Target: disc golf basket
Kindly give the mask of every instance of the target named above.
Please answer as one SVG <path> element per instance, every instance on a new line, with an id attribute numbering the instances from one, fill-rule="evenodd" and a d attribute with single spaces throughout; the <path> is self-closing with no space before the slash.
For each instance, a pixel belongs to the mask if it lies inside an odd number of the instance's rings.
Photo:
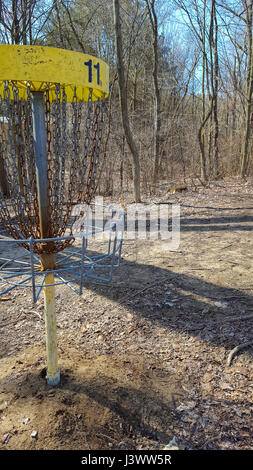
<path id="1" fill-rule="evenodd" d="M 1 228 L 0 249 L 7 244 L 15 250 L 15 246 L 22 247 L 27 255 L 0 258 L 0 277 L 3 287 L 0 295 L 9 292 L 15 288 L 32 287 L 34 303 L 38 300 L 40 293 L 44 292 L 47 360 L 47 383 L 55 387 L 60 381 L 60 372 L 58 368 L 55 307 L 55 285 L 69 285 L 77 294 L 82 294 L 83 276 L 110 282 L 114 266 L 118 266 L 120 262 L 124 215 L 111 210 L 106 228 L 108 245 L 105 253 L 88 253 L 87 248 L 88 238 L 99 230 L 103 232 L 104 226 L 93 224 L 90 207 L 96 189 L 99 157 L 106 104 L 109 71 L 106 63 L 92 56 L 59 49 L 36 46 L 5 46 L 0 46 L 0 168 L 2 193 L 0 197 L 0 220 Z M 73 216 L 73 208 L 76 204 L 86 208 L 83 213 Z M 81 215 L 80 230 L 75 232 L 74 228 Z M 78 247 L 73 246 L 78 241 Z"/>

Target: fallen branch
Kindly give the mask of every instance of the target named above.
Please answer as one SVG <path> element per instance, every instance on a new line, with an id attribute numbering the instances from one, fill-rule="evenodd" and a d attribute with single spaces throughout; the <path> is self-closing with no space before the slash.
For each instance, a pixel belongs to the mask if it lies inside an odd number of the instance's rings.
<path id="1" fill-rule="evenodd" d="M 227 366 L 230 366 L 234 358 L 238 353 L 240 351 L 243 349 L 244 349 L 253 345 L 253 341 L 251 341 L 249 342 L 243 343 L 237 346 L 230 352 L 228 357 L 227 360 Z"/>
<path id="2" fill-rule="evenodd" d="M 109 440 L 114 441 L 115 443 L 119 442 L 117 440 L 111 437 L 101 433 L 97 433 L 96 436 L 96 437 L 101 438 L 105 438 Z"/>
<path id="3" fill-rule="evenodd" d="M 209 439 L 203 444 L 202 449 L 205 450 L 206 450 L 206 448 L 210 443 L 221 439 L 221 436 L 216 436 L 218 437 L 214 437 Z"/>
<path id="4" fill-rule="evenodd" d="M 222 324 L 224 322 L 230 322 L 241 321 L 248 320 L 253 318 L 253 314 L 249 314 L 251 315 L 240 316 L 236 316 L 227 318 L 221 320 Z"/>

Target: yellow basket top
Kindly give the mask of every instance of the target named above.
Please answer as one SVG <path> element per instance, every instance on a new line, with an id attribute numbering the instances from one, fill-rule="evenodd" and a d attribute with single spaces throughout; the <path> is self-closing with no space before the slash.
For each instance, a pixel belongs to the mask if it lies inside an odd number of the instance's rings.
<path id="1" fill-rule="evenodd" d="M 0 95 L 3 96 L 4 85 L 4 81 L 15 82 L 19 90 L 19 95 L 20 99 L 26 99 L 27 86 L 27 82 L 30 82 L 32 92 L 45 90 L 45 86 L 49 86 L 50 92 L 50 100 L 55 101 L 56 97 L 54 91 L 56 83 L 64 86 L 68 103 L 73 101 L 74 91 L 77 101 L 88 101 L 89 93 L 92 88 L 92 100 L 107 98 L 109 93 L 109 67 L 105 62 L 93 56 L 81 53 L 56 48 L 40 46 L 8 45 L 0 45 Z"/>

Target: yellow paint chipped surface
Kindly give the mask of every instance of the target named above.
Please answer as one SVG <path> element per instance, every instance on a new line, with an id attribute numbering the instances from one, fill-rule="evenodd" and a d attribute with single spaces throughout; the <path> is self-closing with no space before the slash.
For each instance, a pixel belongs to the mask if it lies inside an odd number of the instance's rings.
<path id="1" fill-rule="evenodd" d="M 31 85 L 31 91 L 40 91 L 44 89 L 45 85 L 49 84 L 51 90 L 50 99 L 55 101 L 55 96 L 54 92 L 55 84 L 59 84 L 65 86 L 67 101 L 72 101 L 75 87 L 77 100 L 87 101 L 90 89 L 93 89 L 93 99 L 103 98 L 104 93 L 107 98 L 109 90 L 109 67 L 105 62 L 93 56 L 71 51 L 55 48 L 38 46 L 0 45 L 0 93 L 3 97 L 4 81 L 15 81 L 19 89 L 19 97 L 26 100 L 26 85 L 29 81 Z M 90 74 L 90 68 L 86 64 L 91 60 L 91 66 L 92 74 Z M 99 65 L 99 76 L 96 70 Z"/>

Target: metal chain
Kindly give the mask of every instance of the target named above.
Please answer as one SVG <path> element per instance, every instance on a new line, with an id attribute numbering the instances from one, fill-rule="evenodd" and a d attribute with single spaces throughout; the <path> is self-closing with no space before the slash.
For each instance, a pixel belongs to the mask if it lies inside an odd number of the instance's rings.
<path id="1" fill-rule="evenodd" d="M 18 190 L 17 192 L 18 186 L 18 171 L 16 165 L 16 159 L 13 135 L 13 123 L 12 119 L 13 117 L 11 101 L 10 96 L 10 92 L 9 83 L 5 81 L 4 90 L 4 98 L 6 106 L 6 112 L 8 124 L 8 139 L 10 155 L 10 159 L 12 172 L 12 192 L 11 190 L 12 197 L 12 201 L 15 207 L 16 214 L 18 214 L 20 205 L 19 203 L 20 195 Z"/>
<path id="2" fill-rule="evenodd" d="M 48 237 L 56 238 L 64 235 L 69 227 L 71 236 L 73 220 L 71 215 L 74 202 L 89 203 L 95 192 L 95 183 L 103 130 L 105 107 L 105 99 L 93 103 L 92 89 L 90 91 L 87 105 L 79 101 L 75 87 L 72 102 L 67 106 L 67 98 L 65 89 L 59 85 L 54 86 L 55 99 L 54 104 L 50 102 L 53 93 L 51 84 L 46 84 L 45 91 L 45 113 L 47 161 L 49 224 L 49 232 Z M 5 201 L 0 200 L 0 219 L 8 229 L 10 234 L 15 238 L 41 237 L 40 228 L 33 134 L 32 109 L 32 97 L 31 84 L 27 81 L 26 90 L 26 100 L 20 100 L 18 87 L 16 82 L 12 82 L 10 87 L 9 82 L 5 82 L 3 96 L 0 100 L 1 115 L 7 116 L 8 125 L 6 130 L 3 122 L 0 126 L 0 150 L 4 155 L 4 165 L 11 194 L 10 201 L 17 220 L 13 225 L 12 213 Z M 61 251 L 73 242 L 75 238 L 64 241 L 58 240 L 53 243 L 47 244 L 43 250 L 48 253 Z M 34 252 L 41 253 L 40 244 L 34 247 Z M 83 121 L 83 114 L 86 105 L 86 119 Z"/>
<path id="3" fill-rule="evenodd" d="M 61 237 L 65 231 L 71 215 L 73 198 L 74 190 L 74 186 L 75 178 L 77 170 L 76 159 L 76 147 L 74 130 L 77 123 L 77 109 L 75 105 L 77 101 L 76 90 L 75 86 L 72 102 L 72 115 L 71 124 L 72 122 L 71 136 L 72 150 L 69 165 L 69 180 L 68 184 L 67 197 L 65 213 L 63 217 L 59 234 Z"/>
<path id="4" fill-rule="evenodd" d="M 76 93 L 76 89 L 75 87 L 72 103 L 72 130 L 71 134 L 72 142 L 72 150 L 70 172 L 70 198 L 72 202 L 75 197 L 76 188 L 77 184 L 77 176 L 79 172 L 80 164 L 79 157 L 80 159 L 80 139 L 81 135 L 80 128 L 81 124 L 80 103 L 78 103 Z"/>
<path id="5" fill-rule="evenodd" d="M 93 92 L 92 88 L 89 92 L 87 107 L 87 115 L 85 123 L 85 131 L 84 146 L 84 150 L 82 160 L 80 165 L 79 178 L 79 184 L 77 188 L 77 200 L 78 202 L 82 202 L 83 198 L 83 191 L 85 179 L 88 163 L 87 163 L 89 147 L 90 143 L 90 133 L 92 122 L 93 99 L 92 96 Z"/>
<path id="6" fill-rule="evenodd" d="M 6 144 L 5 130 L 1 132 L 4 145 L 3 149 L 8 152 L 4 161 L 5 165 L 5 169 L 7 176 L 10 193 L 10 210 L 6 203 L 1 203 L 1 222 L 9 234 L 15 238 L 23 238 L 23 230 L 24 226 L 23 222 L 22 203 L 22 197 L 19 191 L 17 191 L 18 185 L 18 177 L 17 179 L 18 172 L 15 160 L 15 150 L 13 130 L 16 124 L 15 121 L 14 107 L 11 102 L 11 96 L 9 84 L 8 80 L 4 83 L 3 100 L 3 116 L 7 118 L 7 127 L 8 143 Z M 16 217 L 13 220 L 13 209 Z M 26 243 L 22 245 L 26 248 Z"/>
<path id="7" fill-rule="evenodd" d="M 12 193 L 11 186 L 12 184 L 10 174 L 11 176 L 10 165 L 8 147 L 8 139 L 7 132 L 5 124 L 9 123 L 8 122 L 8 114 L 6 104 L 6 90 L 9 85 L 7 81 L 5 84 L 4 98 L 0 97 L 0 112 L 1 116 L 0 125 L 1 130 L 0 135 L 0 147 L 2 162 L 5 168 L 5 173 L 7 180 L 8 189 L 10 192 L 10 198 Z M 2 225 L 13 238 L 19 238 L 19 233 L 17 230 L 15 225 L 10 223 L 11 219 L 11 214 L 7 202 L 3 197 L 0 205 L 0 220 Z M 14 201 L 11 199 L 12 203 Z"/>
<path id="8" fill-rule="evenodd" d="M 31 198 L 33 203 L 34 213 L 34 238 L 39 238 L 40 234 L 39 208 L 38 199 L 37 187 L 36 172 L 35 159 L 33 137 L 32 107 L 31 86 L 30 82 L 27 82 L 26 87 L 26 103 L 25 110 L 26 108 L 27 121 L 25 124 L 27 135 L 27 162 L 29 169 L 30 173 L 31 187 Z"/>
<path id="9" fill-rule="evenodd" d="M 61 184 L 60 189 L 59 206 L 58 213 L 62 215 L 59 221 L 59 227 L 60 233 L 63 233 L 64 228 L 63 225 L 65 206 L 64 208 L 65 192 L 65 176 L 66 166 L 67 144 L 67 138 L 66 134 L 67 130 L 67 98 L 64 86 L 62 92 L 62 120 L 61 125 L 62 129 L 61 138 L 62 139 L 61 146 L 62 151 L 61 152 L 61 171 L 60 178 Z"/>
<path id="10" fill-rule="evenodd" d="M 56 84 L 55 89 L 55 94 L 56 100 L 52 106 L 53 128 L 53 133 L 54 163 L 52 171 L 53 173 L 53 182 L 52 201 L 49 202 L 52 208 L 52 219 L 54 222 L 54 227 L 52 227 L 52 233 L 57 234 L 60 214 L 59 207 L 59 200 L 60 196 L 59 192 L 60 186 L 60 156 L 61 150 L 60 146 L 61 132 L 61 88 L 59 84 Z"/>
<path id="11" fill-rule="evenodd" d="M 14 82 L 12 88 L 13 95 L 14 99 L 13 104 L 13 113 L 15 121 L 15 139 L 16 155 L 18 170 L 18 178 L 19 190 L 22 196 L 22 200 L 23 204 L 21 212 L 19 215 L 20 221 L 20 227 L 23 233 L 29 236 L 30 234 L 35 235 L 33 229 L 34 225 L 32 217 L 32 210 L 30 196 L 29 178 L 27 172 L 27 168 L 25 156 L 25 146 L 23 132 L 23 123 L 22 125 L 23 117 L 23 109 L 22 102 L 19 98 L 19 92 L 18 88 Z"/>
<path id="12" fill-rule="evenodd" d="M 95 116 L 93 126 L 93 147 L 91 151 L 91 154 L 89 170 L 86 187 L 85 194 L 85 201 L 89 204 L 95 192 L 95 182 L 96 174 L 98 163 L 98 158 L 102 140 L 102 134 L 104 121 L 105 105 L 105 100 L 103 97 L 102 104 L 99 100 L 95 109 Z"/>

